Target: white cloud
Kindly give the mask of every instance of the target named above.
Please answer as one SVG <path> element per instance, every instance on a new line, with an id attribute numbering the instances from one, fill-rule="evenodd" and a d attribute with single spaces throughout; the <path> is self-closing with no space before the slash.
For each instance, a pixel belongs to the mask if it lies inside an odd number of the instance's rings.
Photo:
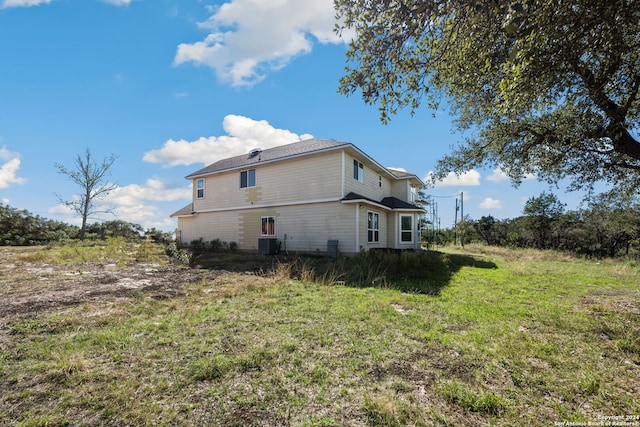
<path id="1" fill-rule="evenodd" d="M 232 0 L 219 6 L 210 8 L 212 15 L 204 22 L 199 24 L 200 28 L 207 30 L 209 34 L 201 41 L 193 43 L 183 43 L 178 46 L 174 61 L 175 65 L 191 62 L 209 67 L 215 71 L 219 79 L 234 86 L 251 86 L 264 79 L 267 72 L 280 69 L 287 65 L 293 57 L 311 52 L 314 40 L 324 44 L 331 43 L 339 43 L 343 40 L 334 33 L 335 13 L 332 0 Z"/>
<path id="2" fill-rule="evenodd" d="M 168 202 L 180 200 L 190 201 L 192 194 L 191 185 L 170 186 L 158 179 L 148 179 L 143 185 L 133 184 L 116 188 L 103 199 L 96 202 L 95 211 L 104 211 L 111 210 L 113 213 L 102 213 L 90 218 L 89 222 L 99 221 L 120 220 L 142 225 L 144 229 L 154 227 L 160 229 L 169 230 L 175 227 L 174 220 L 170 218 L 157 203 Z M 81 225 L 81 220 L 72 209 L 63 204 L 59 204 L 47 210 L 49 214 L 53 215 L 70 224 Z M 78 196 L 72 197 L 75 201 Z"/>
<path id="3" fill-rule="evenodd" d="M 4 145 L 0 150 L 0 161 L 5 161 L 0 166 L 0 189 L 8 188 L 11 184 L 25 184 L 26 179 L 16 176 L 17 172 L 20 167 L 21 162 L 18 155 L 7 150 Z"/>
<path id="4" fill-rule="evenodd" d="M 501 201 L 499 200 L 494 199 L 490 197 L 487 197 L 480 203 L 479 207 L 483 209 L 501 209 L 502 207 Z"/>
<path id="5" fill-rule="evenodd" d="M 119 6 L 125 5 L 129 5 L 133 0 L 102 0 L 103 2 L 114 5 Z"/>
<path id="6" fill-rule="evenodd" d="M 47 4 L 51 3 L 51 0 L 0 0 L 0 9 L 7 9 L 11 7 L 24 7 L 39 6 L 42 4 Z M 130 4 L 133 0 L 102 0 L 102 2 L 116 6 L 126 6 Z"/>
<path id="7" fill-rule="evenodd" d="M 117 188 L 100 202 L 106 207 L 113 208 L 113 218 L 134 223 L 141 224 L 145 229 L 153 227 L 163 229 L 175 227 L 173 222 L 157 203 L 181 200 L 189 201 L 192 195 L 191 184 L 176 187 L 169 186 L 160 180 L 156 179 L 148 179 L 143 185 L 133 184 Z M 109 216 L 103 215 L 101 219 L 110 220 Z"/>
<path id="8" fill-rule="evenodd" d="M 265 149 L 313 137 L 308 134 L 299 135 L 286 130 L 273 128 L 266 120 L 257 121 L 243 116 L 233 115 L 227 115 L 223 121 L 223 128 L 228 135 L 203 137 L 191 142 L 183 139 L 177 141 L 172 139 L 165 142 L 162 148 L 146 152 L 142 160 L 152 163 L 164 163 L 168 166 L 189 165 L 196 163 L 209 164 L 221 159 L 249 152 L 252 148 L 260 148 Z"/>
<path id="9" fill-rule="evenodd" d="M 509 178 L 507 174 L 499 168 L 493 170 L 493 173 L 485 178 L 489 181 L 494 182 L 500 182 L 504 181 L 509 180 Z"/>
<path id="10" fill-rule="evenodd" d="M 132 184 L 122 187 L 118 187 L 109 194 L 104 200 L 118 207 L 130 207 L 139 206 L 141 201 L 145 200 L 159 202 L 173 201 L 182 199 L 187 200 L 191 199 L 191 189 L 190 184 L 178 187 L 168 187 L 163 181 L 156 179 L 148 179 L 144 185 Z"/>
<path id="11" fill-rule="evenodd" d="M 0 0 L 0 9 L 5 8 L 22 7 L 26 7 L 37 6 L 51 3 L 52 0 Z M 119 6 L 128 5 L 134 0 L 101 0 L 105 3 L 114 5 Z"/>
<path id="12" fill-rule="evenodd" d="M 460 186 L 476 186 L 480 185 L 480 180 L 481 176 L 479 172 L 475 170 L 471 170 L 458 175 L 451 171 L 443 180 L 439 181 L 435 184 L 435 187 Z M 423 182 L 429 182 L 433 174 L 434 173 L 430 171 L 424 179 Z"/>
<path id="13" fill-rule="evenodd" d="M 0 8 L 24 7 L 37 6 L 43 4 L 47 4 L 51 2 L 51 0 L 3 0 L 0 4 Z"/>
<path id="14" fill-rule="evenodd" d="M 489 182 L 490 181 L 497 183 L 505 181 L 510 180 L 510 179 L 507 173 L 501 168 L 493 169 L 493 173 L 486 178 Z M 535 179 L 535 175 L 533 174 L 526 174 L 523 179 L 527 180 L 531 179 Z"/>
<path id="15" fill-rule="evenodd" d="M 10 203 L 10 199 L 6 198 L 3 198 L 2 201 L 3 204 L 8 205 Z"/>

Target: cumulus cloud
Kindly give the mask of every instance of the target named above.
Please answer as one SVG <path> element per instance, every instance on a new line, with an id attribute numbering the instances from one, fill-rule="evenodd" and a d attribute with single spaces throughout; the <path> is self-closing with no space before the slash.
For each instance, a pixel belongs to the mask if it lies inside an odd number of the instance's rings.
<path id="1" fill-rule="evenodd" d="M 22 7 L 26 7 L 37 6 L 51 3 L 52 0 L 0 0 L 0 9 L 5 8 Z M 118 6 L 126 5 L 130 4 L 134 0 L 101 0 L 106 3 Z"/>
<path id="2" fill-rule="evenodd" d="M 0 150 L 0 189 L 4 189 L 13 184 L 25 184 L 26 179 L 17 176 L 17 172 L 20 167 L 21 161 L 18 157 L 18 155 L 7 150 L 5 145 Z"/>
<path id="3" fill-rule="evenodd" d="M 132 184 L 118 187 L 102 199 L 96 202 L 96 211 L 105 211 L 110 210 L 114 214 L 103 213 L 89 219 L 92 221 L 106 221 L 115 219 L 140 224 L 145 228 L 171 229 L 174 225 L 173 221 L 158 203 L 182 200 L 190 200 L 192 195 L 191 185 L 171 186 L 158 179 L 149 179 L 143 184 Z M 59 204 L 47 210 L 49 214 L 59 217 L 71 224 L 80 225 L 81 221 L 74 211 L 64 204 Z M 74 196 L 72 200 L 77 200 L 79 196 Z"/>
<path id="4" fill-rule="evenodd" d="M 143 157 L 144 161 L 152 163 L 163 163 L 167 166 L 188 165 L 196 163 L 209 164 L 221 159 L 246 153 L 255 148 L 265 149 L 314 137 L 312 135 L 306 134 L 299 135 L 287 130 L 275 128 L 264 120 L 257 121 L 243 116 L 233 115 L 227 115 L 223 121 L 223 128 L 228 135 L 219 136 L 201 137 L 194 141 L 188 141 L 181 139 L 177 141 L 172 139 L 165 142 L 162 148 L 146 152 Z"/>
<path id="5" fill-rule="evenodd" d="M 475 170 L 471 170 L 456 176 L 455 172 L 450 172 L 443 180 L 439 181 L 435 184 L 435 187 L 460 186 L 476 186 L 480 185 L 480 180 L 481 176 L 479 172 Z M 433 172 L 429 172 L 423 181 L 425 182 L 429 182 L 433 176 Z"/>
<path id="6" fill-rule="evenodd" d="M 490 197 L 486 197 L 480 204 L 479 207 L 483 209 L 501 209 L 502 207 L 500 200 L 497 200 Z"/>
<path id="7" fill-rule="evenodd" d="M 114 5 L 119 6 L 128 5 L 134 0 L 102 0 L 103 2 Z"/>
<path id="8" fill-rule="evenodd" d="M 212 68 L 220 80 L 233 86 L 252 86 L 265 78 L 267 72 L 280 69 L 287 65 L 293 57 L 311 52 L 314 40 L 324 44 L 331 43 L 339 43 L 344 41 L 334 33 L 335 13 L 332 0 L 232 0 L 219 6 L 211 7 L 212 15 L 204 22 L 200 23 L 199 27 L 210 32 L 203 40 L 193 43 L 183 43 L 178 46 L 174 61 L 175 65 L 191 62 L 198 65 L 203 65 Z"/>
<path id="9" fill-rule="evenodd" d="M 118 187 L 107 196 L 102 202 L 105 206 L 113 207 L 114 216 L 121 220 L 140 224 L 145 228 L 166 228 L 172 222 L 157 203 L 191 199 L 192 193 L 190 185 L 170 186 L 158 179 L 148 179 L 143 185 L 135 184 Z"/>
<path id="10" fill-rule="evenodd" d="M 170 187 L 160 180 L 156 179 L 148 179 L 144 185 L 134 184 L 115 188 L 104 200 L 119 207 L 130 207 L 139 205 L 141 201 L 151 201 L 160 202 L 173 201 L 182 199 L 189 200 L 191 197 L 191 187 L 188 185 L 177 187 Z"/>
<path id="11" fill-rule="evenodd" d="M 507 173 L 501 168 L 493 169 L 493 173 L 486 178 L 489 181 L 497 183 L 504 181 L 510 180 L 510 179 Z M 525 180 L 531 179 L 535 179 L 535 175 L 533 174 L 526 174 L 524 177 Z"/>
<path id="12" fill-rule="evenodd" d="M 493 173 L 485 178 L 489 181 L 494 182 L 500 182 L 504 181 L 509 180 L 508 176 L 502 169 L 498 168 L 493 170 Z"/>
<path id="13" fill-rule="evenodd" d="M 24 7 L 37 6 L 43 4 L 47 4 L 51 2 L 51 0 L 2 0 L 0 3 L 0 8 Z"/>

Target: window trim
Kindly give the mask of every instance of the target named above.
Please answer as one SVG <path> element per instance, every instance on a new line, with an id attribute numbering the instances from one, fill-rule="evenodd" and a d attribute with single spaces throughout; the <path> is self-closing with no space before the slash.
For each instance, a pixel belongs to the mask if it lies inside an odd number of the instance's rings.
<path id="1" fill-rule="evenodd" d="M 363 183 L 364 183 L 364 164 L 356 159 L 354 159 L 353 164 L 353 178 L 357 181 Z"/>
<path id="2" fill-rule="evenodd" d="M 400 236 L 400 243 L 404 244 L 409 243 L 413 243 L 414 239 L 413 234 L 413 228 L 414 216 L 410 214 L 400 214 L 399 218 L 400 218 L 399 222 Z M 410 222 L 409 227 L 411 228 L 407 229 L 403 228 L 404 224 L 403 223 L 403 218 L 409 218 Z M 405 240 L 404 237 L 407 233 L 409 237 L 409 240 Z"/>
<path id="3" fill-rule="evenodd" d="M 196 195 L 196 199 L 204 199 L 205 197 L 205 180 L 204 178 L 200 178 L 196 180 L 196 185 L 195 183 L 196 188 L 195 191 Z M 200 183 L 202 184 L 200 187 Z"/>
<path id="4" fill-rule="evenodd" d="M 372 211 L 367 211 L 367 243 L 379 243 L 380 239 L 379 240 L 380 230 L 380 216 L 378 212 Z"/>
<path id="5" fill-rule="evenodd" d="M 249 169 L 241 171 L 240 174 L 240 188 L 251 188 L 256 186 L 256 176 L 257 176 L 255 167 L 254 169 Z M 244 178 L 243 180 L 243 176 L 244 174 Z M 252 180 L 250 179 L 253 178 Z"/>
<path id="6" fill-rule="evenodd" d="M 272 215 L 268 216 L 262 216 L 261 219 L 261 227 L 260 232 L 261 237 L 275 237 L 276 233 L 276 217 Z M 266 232 L 265 234 L 265 220 L 267 221 L 266 223 L 267 227 Z M 272 227 L 269 227 L 269 222 L 273 223 L 272 224 Z M 271 235 L 269 232 L 270 230 L 272 233 Z M 268 229 L 272 228 L 272 230 Z"/>

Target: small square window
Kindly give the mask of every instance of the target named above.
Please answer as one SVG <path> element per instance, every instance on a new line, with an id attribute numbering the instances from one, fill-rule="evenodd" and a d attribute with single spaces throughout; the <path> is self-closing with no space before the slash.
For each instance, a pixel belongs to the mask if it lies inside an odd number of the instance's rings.
<path id="1" fill-rule="evenodd" d="M 202 178 L 196 181 L 196 199 L 200 199 L 204 198 L 205 194 L 205 180 L 206 179 Z"/>
<path id="2" fill-rule="evenodd" d="M 268 217 L 262 217 L 261 220 L 261 236 L 275 236 L 275 218 L 274 216 L 270 216 Z"/>

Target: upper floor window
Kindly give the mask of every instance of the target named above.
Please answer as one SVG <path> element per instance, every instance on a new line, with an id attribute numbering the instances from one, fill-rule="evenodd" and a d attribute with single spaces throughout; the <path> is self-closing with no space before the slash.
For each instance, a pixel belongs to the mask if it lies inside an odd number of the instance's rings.
<path id="1" fill-rule="evenodd" d="M 411 203 L 415 203 L 417 199 L 417 191 L 416 187 L 411 186 L 410 189 L 410 201 Z"/>
<path id="2" fill-rule="evenodd" d="M 413 242 L 413 228 L 412 224 L 413 220 L 413 215 L 400 215 L 401 229 L 401 242 Z"/>
<path id="3" fill-rule="evenodd" d="M 240 174 L 240 188 L 255 187 L 256 185 L 256 170 L 254 169 L 249 169 L 251 170 L 242 171 Z"/>
<path id="4" fill-rule="evenodd" d="M 378 181 L 379 187 L 382 187 L 382 177 L 380 174 L 378 177 Z"/>
<path id="5" fill-rule="evenodd" d="M 205 197 L 205 178 L 201 178 L 196 180 L 196 197 L 197 199 L 201 199 Z"/>
<path id="6" fill-rule="evenodd" d="M 353 178 L 360 182 L 364 183 L 364 167 L 362 163 L 354 159 L 353 166 Z"/>

